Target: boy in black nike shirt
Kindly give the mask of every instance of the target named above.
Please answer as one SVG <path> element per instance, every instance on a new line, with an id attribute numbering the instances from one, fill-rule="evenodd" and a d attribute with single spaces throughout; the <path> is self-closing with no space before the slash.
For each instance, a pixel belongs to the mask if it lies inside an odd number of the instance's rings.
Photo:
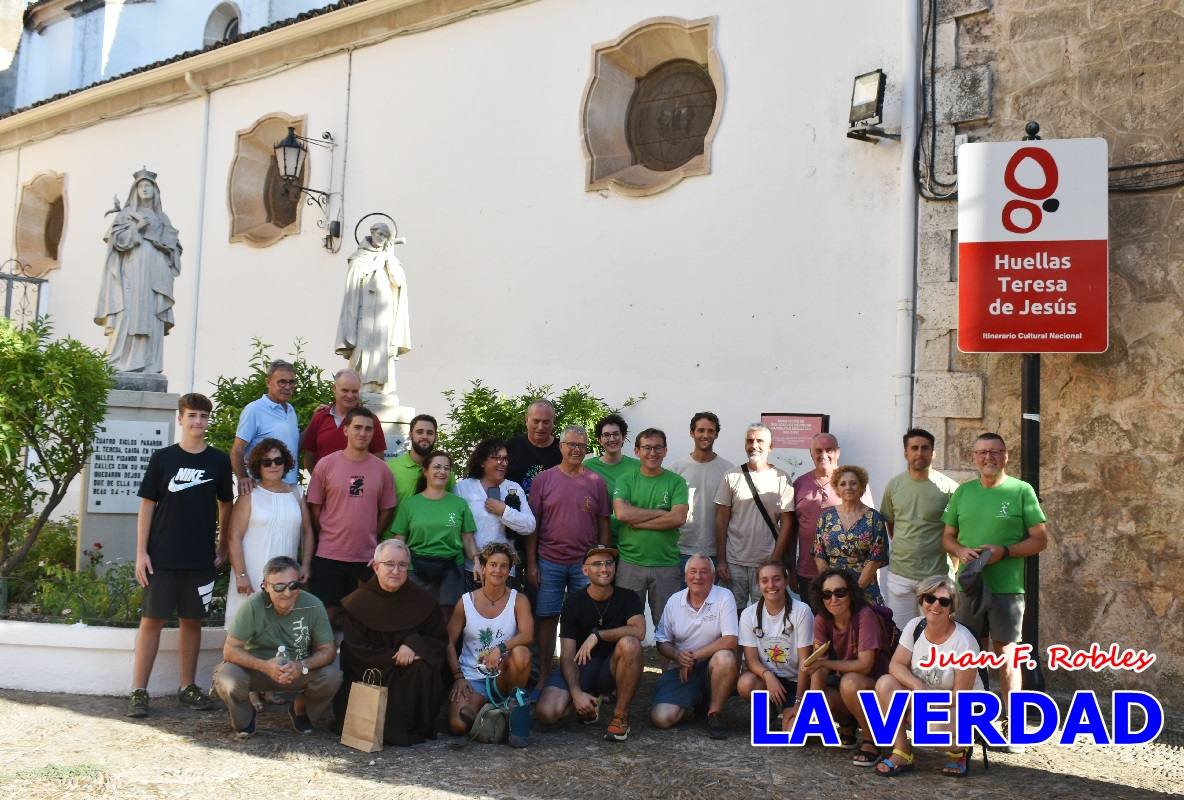
<path id="1" fill-rule="evenodd" d="M 209 710 L 213 701 L 194 683 L 204 618 L 211 602 L 216 568 L 226 559 L 226 535 L 216 551 L 215 542 L 218 520 L 229 521 L 233 497 L 231 464 L 227 455 L 206 443 L 205 436 L 213 403 L 204 395 L 193 393 L 182 396 L 178 404 L 179 443 L 157 450 L 151 458 L 138 492 L 141 502 L 137 523 L 136 579 L 144 589 L 140 624 L 135 649 L 133 688 L 129 702 L 128 717 L 143 717 L 149 714 L 148 682 L 158 650 L 162 626 L 176 613 L 180 626 L 179 645 L 180 677 L 179 702 L 197 710 Z"/>

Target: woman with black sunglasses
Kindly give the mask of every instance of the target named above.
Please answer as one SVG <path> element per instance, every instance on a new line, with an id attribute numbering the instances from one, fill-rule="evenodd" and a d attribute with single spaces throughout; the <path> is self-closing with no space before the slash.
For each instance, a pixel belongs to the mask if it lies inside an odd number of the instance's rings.
<path id="1" fill-rule="evenodd" d="M 917 587 L 917 598 L 922 614 L 906 623 L 886 675 L 880 677 L 875 686 L 878 701 L 882 709 L 887 709 L 895 692 L 925 690 L 945 690 L 956 692 L 984 688 L 977 670 L 937 666 L 937 656 L 944 654 L 978 653 L 980 648 L 973 634 L 954 619 L 958 601 L 958 596 L 951 581 L 942 574 L 922 580 Z M 907 734 L 909 715 L 907 711 L 896 734 L 891 755 L 881 759 L 875 766 L 876 773 L 887 778 L 912 770 L 914 757 Z M 946 753 L 947 762 L 942 769 L 942 774 L 961 778 L 968 773 L 970 748 L 957 748 Z M 949 708 L 951 731 L 955 729 L 955 706 Z"/>
<path id="2" fill-rule="evenodd" d="M 879 752 L 867 734 L 868 727 L 858 696 L 860 690 L 873 690 L 879 677 L 887 672 L 892 628 L 889 610 L 870 606 L 854 573 L 839 567 L 824 570 L 813 585 L 815 606 L 819 609 L 814 618 L 814 648 L 827 647 L 822 657 L 800 669 L 799 681 L 809 681 L 809 689 L 823 690 L 832 717 L 840 723 L 840 746 L 844 749 L 857 749 L 852 760 L 856 766 L 870 767 L 879 760 Z M 864 730 L 864 739 L 857 745 L 856 728 Z"/>

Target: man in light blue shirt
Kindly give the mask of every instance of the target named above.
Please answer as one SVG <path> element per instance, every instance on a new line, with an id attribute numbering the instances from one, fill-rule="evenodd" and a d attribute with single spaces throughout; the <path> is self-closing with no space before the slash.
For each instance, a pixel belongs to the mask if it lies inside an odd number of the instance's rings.
<path id="1" fill-rule="evenodd" d="M 244 407 L 241 413 L 231 452 L 231 463 L 237 479 L 240 494 L 249 493 L 255 485 L 246 468 L 246 461 L 255 445 L 265 438 L 272 437 L 280 440 L 287 446 L 295 463 L 298 456 L 299 431 L 296 412 L 290 401 L 296 386 L 295 372 L 292 364 L 283 360 L 275 360 L 269 365 L 267 375 L 267 393 Z M 297 470 L 294 466 L 283 478 L 286 483 L 297 484 Z"/>

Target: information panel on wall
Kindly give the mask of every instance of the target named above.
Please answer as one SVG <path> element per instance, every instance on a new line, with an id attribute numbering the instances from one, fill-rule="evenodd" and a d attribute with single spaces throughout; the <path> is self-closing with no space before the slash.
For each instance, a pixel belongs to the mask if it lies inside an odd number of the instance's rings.
<path id="1" fill-rule="evenodd" d="M 1108 346 L 1108 147 L 1103 138 L 963 144 L 958 150 L 958 348 L 964 352 L 1104 352 Z"/>
<path id="2" fill-rule="evenodd" d="M 170 443 L 165 441 L 170 434 L 169 425 L 157 422 L 118 420 L 107 420 L 99 428 L 95 439 L 94 450 L 87 474 L 87 511 L 91 513 L 137 513 L 141 502 L 137 493 L 152 453 Z"/>
<path id="3" fill-rule="evenodd" d="M 810 452 L 810 440 L 816 434 L 829 431 L 829 414 L 815 414 L 762 412 L 760 419 L 762 424 L 769 428 L 772 434 L 772 442 L 769 463 L 788 473 L 792 479 L 814 467 Z"/>

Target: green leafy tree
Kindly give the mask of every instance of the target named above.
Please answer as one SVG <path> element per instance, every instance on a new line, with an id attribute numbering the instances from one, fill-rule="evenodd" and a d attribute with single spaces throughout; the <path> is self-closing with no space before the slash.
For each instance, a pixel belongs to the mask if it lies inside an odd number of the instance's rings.
<path id="1" fill-rule="evenodd" d="M 588 429 L 590 438 L 596 422 L 608 413 L 619 413 L 645 399 L 645 394 L 628 398 L 618 407 L 611 406 L 593 393 L 588 385 L 573 385 L 555 396 L 551 385 L 535 386 L 530 384 L 520 395 L 504 395 L 476 379 L 462 395 L 455 390 L 445 390 L 443 394 L 449 407 L 447 424 L 442 427 L 439 443 L 462 466 L 475 445 L 484 438 L 495 437 L 506 439 L 525 433 L 525 412 L 530 403 L 541 398 L 547 399 L 556 407 L 556 434 L 568 425 L 579 425 Z"/>
<path id="2" fill-rule="evenodd" d="M 96 431 L 105 417 L 113 373 L 103 353 L 72 338 L 51 340 L 51 324 L 44 316 L 19 329 L 6 319 L 0 320 L 0 577 L 9 575 L 26 558 L 75 477 L 91 457 Z"/>
<path id="3" fill-rule="evenodd" d="M 244 377 L 230 377 L 220 376 L 214 381 L 215 389 L 212 398 L 214 409 L 207 434 L 209 443 L 229 454 L 242 409 L 248 404 L 266 393 L 267 367 L 274 359 L 270 353 L 272 346 L 255 337 L 252 341 L 253 352 L 249 362 L 249 374 Z M 290 401 L 296 412 L 299 426 L 303 431 L 317 407 L 333 402 L 332 381 L 325 377 L 324 370 L 304 359 L 304 340 L 297 339 L 289 356 L 294 368 L 297 385 Z"/>

